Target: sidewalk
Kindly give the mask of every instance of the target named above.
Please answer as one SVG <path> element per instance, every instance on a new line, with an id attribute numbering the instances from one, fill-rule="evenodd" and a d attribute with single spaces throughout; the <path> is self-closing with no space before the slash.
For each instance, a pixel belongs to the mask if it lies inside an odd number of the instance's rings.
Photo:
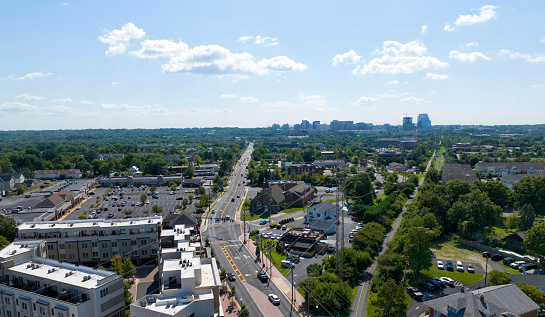
<path id="1" fill-rule="evenodd" d="M 287 298 L 291 303 L 292 297 L 292 286 L 290 282 L 282 275 L 274 265 L 273 266 L 265 256 L 263 263 L 267 267 L 271 266 L 272 274 L 271 280 Z M 299 314 L 303 316 L 308 315 L 307 310 L 307 306 L 304 298 L 294 287 L 294 295 L 293 293 L 294 301 L 292 304 L 296 309 Z M 245 246 L 249 251 L 251 255 L 255 258 L 255 254 L 256 246 L 254 245 L 252 240 L 248 239 Z M 239 240 L 243 243 L 243 236 L 239 236 Z"/>
<path id="2" fill-rule="evenodd" d="M 230 290 L 228 284 L 226 290 L 224 290 L 223 285 L 220 288 L 220 295 L 221 307 L 223 311 L 223 316 L 228 317 L 234 317 L 238 316 L 238 312 L 240 311 L 240 307 L 237 301 L 234 299 L 228 297 L 228 294 Z M 234 307 L 232 304 L 234 301 Z"/>

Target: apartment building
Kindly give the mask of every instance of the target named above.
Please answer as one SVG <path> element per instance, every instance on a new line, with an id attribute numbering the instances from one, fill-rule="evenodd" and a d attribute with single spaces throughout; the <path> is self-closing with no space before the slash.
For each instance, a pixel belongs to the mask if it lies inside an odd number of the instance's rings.
<path id="1" fill-rule="evenodd" d="M 52 316 L 57 317 L 119 317 L 124 316 L 124 293 L 122 277 L 112 272 L 64 263 L 44 258 L 32 257 L 33 254 L 40 253 L 43 241 L 33 241 L 28 244 L 17 242 L 10 245 L 0 252 L 0 317 L 29 317 L 33 316 L 46 317 Z"/>
<path id="2" fill-rule="evenodd" d="M 159 240 L 162 217 L 147 217 L 143 218 L 115 219 L 100 219 L 78 220 L 43 222 L 28 222 L 18 226 L 16 241 L 35 240 L 46 240 L 46 258 L 54 260 L 92 266 L 110 260 L 114 254 L 120 254 L 124 258 L 130 258 L 138 265 L 158 261 Z"/>
<path id="3" fill-rule="evenodd" d="M 216 316 L 222 311 L 219 296 L 219 288 L 221 284 L 218 267 L 214 258 L 201 258 L 196 254 L 200 249 L 200 243 L 191 241 L 191 228 L 187 228 L 183 225 L 177 225 L 172 229 L 166 229 L 161 232 L 161 238 L 162 244 L 159 269 L 160 283 L 160 294 L 149 294 L 133 303 L 130 307 L 131 317 L 183 317 L 187 316 L 202 317 Z"/>

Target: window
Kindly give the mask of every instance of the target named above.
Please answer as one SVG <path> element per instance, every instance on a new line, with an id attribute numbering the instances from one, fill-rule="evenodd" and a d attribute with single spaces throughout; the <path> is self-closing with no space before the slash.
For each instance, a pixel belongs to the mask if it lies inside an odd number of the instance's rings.
<path id="1" fill-rule="evenodd" d="M 24 302 L 21 302 L 21 305 L 22 309 L 27 310 L 28 310 L 28 304 Z"/>
<path id="2" fill-rule="evenodd" d="M 88 248 L 88 244 L 89 243 L 86 242 L 82 243 L 82 248 Z"/>
<path id="3" fill-rule="evenodd" d="M 103 253 L 102 256 L 104 258 L 108 258 L 109 256 L 109 254 L 107 253 Z"/>
<path id="4" fill-rule="evenodd" d="M 143 250 L 141 251 L 142 255 L 147 255 L 147 250 Z"/>
<path id="5" fill-rule="evenodd" d="M 107 288 L 100 290 L 100 297 L 103 297 L 108 295 L 109 293 L 109 289 Z"/>
<path id="6" fill-rule="evenodd" d="M 69 259 L 71 260 L 75 260 L 75 255 L 73 254 L 69 254 Z"/>
<path id="7" fill-rule="evenodd" d="M 92 254 L 93 258 L 99 257 L 98 256 L 98 252 L 92 252 Z"/>
<path id="8" fill-rule="evenodd" d="M 61 260 L 65 260 L 66 259 L 66 255 L 64 254 L 60 254 L 60 258 Z"/>
<path id="9" fill-rule="evenodd" d="M 39 313 L 43 315 L 47 314 L 46 313 L 45 308 L 40 306 L 39 309 Z"/>
<path id="10" fill-rule="evenodd" d="M 112 242 L 111 245 L 113 247 L 117 247 L 117 242 Z"/>
<path id="11" fill-rule="evenodd" d="M 59 249 L 65 249 L 65 245 L 64 244 L 60 244 L 59 247 Z"/>
<path id="12" fill-rule="evenodd" d="M 152 254 L 156 254 L 157 253 L 157 249 L 152 249 Z"/>
<path id="13" fill-rule="evenodd" d="M 137 256 L 137 254 L 138 256 L 137 251 L 132 251 L 131 255 L 133 256 Z"/>
<path id="14" fill-rule="evenodd" d="M 146 243 L 147 241 L 143 239 L 144 240 L 140 240 L 140 245 L 142 246 L 146 245 Z"/>
<path id="15" fill-rule="evenodd" d="M 85 252 L 82 254 L 83 259 L 84 258 L 88 258 L 89 256 L 89 254 Z"/>
<path id="16" fill-rule="evenodd" d="M 128 245 L 129 244 L 125 241 L 122 241 L 121 244 L 122 247 L 127 247 Z"/>
<path id="17" fill-rule="evenodd" d="M 55 247 L 51 244 L 48 244 L 47 247 L 48 250 L 53 250 L 54 248 Z"/>
<path id="18" fill-rule="evenodd" d="M 54 255 L 49 255 L 49 259 L 54 259 Z"/>
<path id="19" fill-rule="evenodd" d="M 92 247 L 97 247 L 98 246 L 97 242 L 92 242 Z"/>
<path id="20" fill-rule="evenodd" d="M 136 246 L 137 244 L 137 240 L 131 240 L 131 245 Z"/>
<path id="21" fill-rule="evenodd" d="M 73 244 L 71 243 L 69 244 L 68 245 L 68 249 L 71 250 L 74 248 Z"/>

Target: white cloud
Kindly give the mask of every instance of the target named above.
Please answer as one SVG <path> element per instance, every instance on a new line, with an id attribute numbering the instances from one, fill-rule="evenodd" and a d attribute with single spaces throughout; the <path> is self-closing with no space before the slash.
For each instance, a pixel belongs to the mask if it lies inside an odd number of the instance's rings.
<path id="1" fill-rule="evenodd" d="M 58 103 L 67 103 L 72 102 L 72 99 L 70 98 L 60 98 L 53 100 L 53 102 Z"/>
<path id="2" fill-rule="evenodd" d="M 543 84 L 533 84 L 535 85 L 531 85 L 530 88 L 545 88 L 545 85 Z"/>
<path id="3" fill-rule="evenodd" d="M 474 62 L 478 60 L 490 60 L 490 58 L 480 52 L 462 53 L 458 51 L 454 50 L 453 50 L 449 52 L 449 58 L 455 59 L 461 62 Z"/>
<path id="4" fill-rule="evenodd" d="M 379 94 L 378 97 L 385 98 L 398 98 L 411 95 L 411 93 L 386 93 L 384 94 Z"/>
<path id="5" fill-rule="evenodd" d="M 545 38 L 544 38 L 540 40 L 540 42 L 545 43 Z"/>
<path id="6" fill-rule="evenodd" d="M 39 100 L 43 100 L 46 99 L 46 98 L 42 96 L 38 96 L 25 93 L 14 97 L 17 99 L 19 99 L 25 102 L 35 101 Z"/>
<path id="7" fill-rule="evenodd" d="M 387 83 L 385 84 L 388 85 L 396 85 L 400 83 L 398 80 L 394 80 L 390 81 Z"/>
<path id="8" fill-rule="evenodd" d="M 141 42 L 141 49 L 137 51 L 130 52 L 131 55 L 134 55 L 140 58 L 150 58 L 152 59 L 162 57 L 171 57 L 179 55 L 187 51 L 188 49 L 188 45 L 180 40 L 178 43 L 168 40 L 145 40 Z"/>
<path id="9" fill-rule="evenodd" d="M 324 105 L 327 103 L 326 96 L 324 95 L 310 95 L 306 96 L 302 94 L 299 94 L 298 97 L 303 103 L 304 105 L 311 106 L 319 106 Z"/>
<path id="10" fill-rule="evenodd" d="M 127 23 L 120 29 L 116 29 L 112 31 L 108 32 L 101 36 L 98 36 L 98 40 L 103 43 L 109 45 L 109 49 L 105 52 L 106 56 L 111 56 L 125 53 L 130 41 L 139 39 L 145 36 L 144 30 L 137 27 L 132 23 Z"/>
<path id="11" fill-rule="evenodd" d="M 204 107 L 202 108 L 190 108 L 189 111 L 192 112 L 197 112 L 210 114 L 221 113 L 227 114 L 231 113 L 231 110 L 227 109 L 212 109 L 208 107 Z"/>
<path id="12" fill-rule="evenodd" d="M 419 98 L 412 96 L 408 96 L 410 97 L 403 98 L 402 97 L 401 102 L 407 104 L 418 105 L 424 103 L 429 103 L 430 101 Z"/>
<path id="13" fill-rule="evenodd" d="M 379 98 L 369 97 L 360 97 L 356 103 L 358 105 L 368 105 L 376 103 L 379 101 Z"/>
<path id="14" fill-rule="evenodd" d="M 437 80 L 443 80 L 448 78 L 448 75 L 444 74 L 427 73 L 424 78 L 428 79 Z"/>
<path id="15" fill-rule="evenodd" d="M 38 108 L 27 103 L 19 102 L 7 102 L 9 103 L 0 104 L 0 111 L 21 112 L 23 112 L 36 111 Z"/>
<path id="16" fill-rule="evenodd" d="M 477 42 L 470 42 L 468 43 L 464 46 L 469 47 L 478 46 L 480 44 Z"/>
<path id="17" fill-rule="evenodd" d="M 241 97 L 240 100 L 241 102 L 246 103 L 255 103 L 260 101 L 258 99 L 251 96 L 247 97 Z"/>
<path id="18" fill-rule="evenodd" d="M 92 105 L 96 103 L 92 101 L 83 100 L 79 102 L 82 104 L 87 105 Z"/>
<path id="19" fill-rule="evenodd" d="M 383 50 L 378 52 L 383 56 L 373 59 L 360 68 L 359 65 L 352 73 L 359 74 L 377 73 L 398 74 L 403 73 L 408 74 L 423 70 L 443 68 L 448 67 L 449 64 L 431 56 L 426 56 L 427 49 L 420 41 L 413 41 L 403 44 L 396 41 L 388 41 L 383 43 Z"/>
<path id="20" fill-rule="evenodd" d="M 102 103 L 99 107 L 103 109 L 118 110 L 129 110 L 133 111 L 150 112 L 163 112 L 167 109 L 164 105 L 156 104 L 148 105 L 144 105 L 140 106 L 127 104 L 110 104 Z"/>
<path id="21" fill-rule="evenodd" d="M 219 98 L 234 98 L 238 97 L 236 95 L 228 94 L 223 94 L 219 96 L 221 97 Z"/>
<path id="22" fill-rule="evenodd" d="M 500 55 L 508 56 L 511 60 L 518 59 L 522 59 L 528 62 L 532 63 L 545 62 L 545 55 L 541 54 L 525 54 L 516 52 L 512 52 L 508 50 L 502 50 L 504 49 L 500 50 Z"/>
<path id="23" fill-rule="evenodd" d="M 421 28 L 421 34 L 425 34 L 427 33 L 428 25 L 422 25 Z"/>
<path id="24" fill-rule="evenodd" d="M 452 31 L 454 30 L 454 26 L 453 28 L 450 24 L 446 23 L 444 27 L 444 30 L 447 31 Z"/>
<path id="25" fill-rule="evenodd" d="M 252 39 L 254 44 L 268 46 L 277 46 L 279 43 L 279 38 L 277 37 L 271 37 L 256 35 L 258 36 L 242 36 L 237 40 L 245 44 Z"/>
<path id="26" fill-rule="evenodd" d="M 496 17 L 496 12 L 494 11 L 497 7 L 490 5 L 485 5 L 478 9 L 480 11 L 478 15 L 460 15 L 454 24 L 457 26 L 462 26 L 462 25 L 466 26 L 485 22 L 491 19 Z"/>
<path id="27" fill-rule="evenodd" d="M 67 2 L 63 2 L 62 4 L 63 6 L 67 6 L 71 4 Z"/>
<path id="28" fill-rule="evenodd" d="M 113 87 L 114 86 L 117 86 L 121 84 L 118 82 L 114 82 L 116 81 L 112 82 Z"/>
<path id="29" fill-rule="evenodd" d="M 54 73 L 49 73 L 33 72 L 17 78 L 15 78 L 15 80 L 19 80 L 34 79 L 43 78 L 51 76 Z"/>
<path id="30" fill-rule="evenodd" d="M 264 110 L 265 113 L 272 112 L 283 112 L 292 110 L 298 108 L 297 105 L 287 101 L 279 101 L 275 102 L 267 102 L 258 107 Z"/>
<path id="31" fill-rule="evenodd" d="M 169 63 L 162 66 L 164 72 L 187 72 L 218 75 L 246 75 L 251 74 L 264 75 L 273 72 L 277 73 L 281 72 L 297 70 L 304 70 L 308 67 L 302 63 L 297 63 L 285 56 L 277 56 L 269 59 L 264 58 L 256 62 L 254 56 L 248 53 L 232 53 L 229 49 L 216 45 L 203 45 L 194 47 L 179 55 L 171 58 Z"/>
<path id="32" fill-rule="evenodd" d="M 357 53 L 353 50 L 351 50 L 343 54 L 339 54 L 334 57 L 333 60 L 333 66 L 337 66 L 341 64 L 354 64 L 360 61 L 361 57 L 361 56 L 357 55 Z"/>
<path id="33" fill-rule="evenodd" d="M 74 108 L 68 107 L 64 105 L 54 105 L 56 106 L 45 107 L 41 110 L 43 110 L 42 113 L 46 115 L 61 114 L 68 114 L 74 112 Z"/>

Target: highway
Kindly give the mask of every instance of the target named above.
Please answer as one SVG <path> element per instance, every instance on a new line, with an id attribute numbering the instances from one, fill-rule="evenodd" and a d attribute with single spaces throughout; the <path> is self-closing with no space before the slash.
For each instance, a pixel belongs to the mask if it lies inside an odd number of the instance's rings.
<path id="1" fill-rule="evenodd" d="M 222 197 L 218 198 L 213 208 L 214 213 L 207 213 L 208 220 L 201 234 L 203 239 L 208 238 L 222 267 L 226 268 L 229 273 L 234 273 L 236 277 L 234 284 L 240 302 L 248 307 L 251 316 L 289 316 L 291 305 L 273 283 L 262 283 L 257 277 L 257 273 L 260 269 L 260 265 L 255 261 L 253 256 L 242 244 L 239 239 L 242 234 L 242 222 L 236 222 L 236 210 L 243 202 L 246 180 L 246 167 L 250 160 L 253 148 L 251 143 L 234 168 L 233 172 L 229 178 L 229 184 Z M 267 300 L 263 300 L 270 294 L 275 294 L 280 297 L 281 303 L 275 306 Z M 228 216 L 230 220 L 225 220 Z"/>

